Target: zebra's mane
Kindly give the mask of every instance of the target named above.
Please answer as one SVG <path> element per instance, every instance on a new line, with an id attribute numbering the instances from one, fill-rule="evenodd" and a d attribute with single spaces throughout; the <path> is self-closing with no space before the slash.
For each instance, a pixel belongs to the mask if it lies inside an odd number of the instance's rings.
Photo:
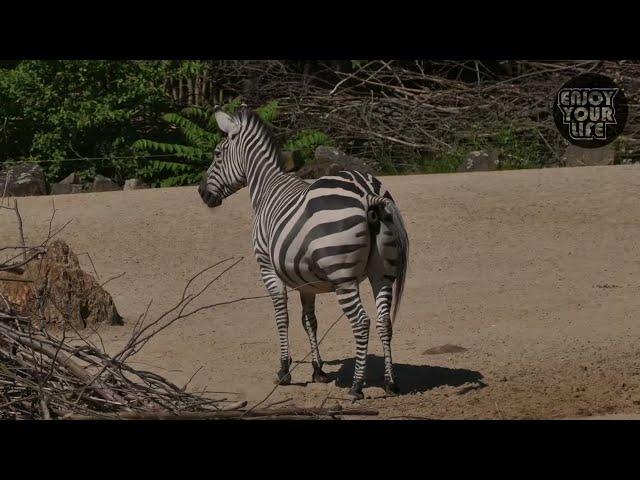
<path id="1" fill-rule="evenodd" d="M 274 133 L 270 126 L 254 111 L 247 108 L 240 108 L 234 115 L 235 119 L 243 125 L 257 125 L 256 133 L 260 135 L 263 142 L 268 147 L 269 151 L 274 152 L 278 163 L 278 166 L 282 168 L 283 164 L 280 153 L 281 149 L 277 141 Z"/>

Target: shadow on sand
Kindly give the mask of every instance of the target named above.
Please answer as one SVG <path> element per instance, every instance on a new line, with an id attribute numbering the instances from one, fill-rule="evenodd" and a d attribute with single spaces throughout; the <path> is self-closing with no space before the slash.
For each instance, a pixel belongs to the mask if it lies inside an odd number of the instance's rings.
<path id="1" fill-rule="evenodd" d="M 486 386 L 482 381 L 483 375 L 479 372 L 466 369 L 454 369 L 443 367 L 424 365 L 413 365 L 396 363 L 394 366 L 396 378 L 401 394 L 424 392 L 442 386 L 450 386 L 455 387 L 472 384 L 462 390 L 457 394 L 462 394 Z M 355 359 L 351 358 L 343 360 L 324 361 L 328 365 L 340 365 L 340 370 L 328 374 L 335 380 L 335 386 L 347 388 L 351 386 L 354 369 Z M 367 358 L 366 387 L 382 387 L 384 383 L 384 358 L 370 354 Z"/>

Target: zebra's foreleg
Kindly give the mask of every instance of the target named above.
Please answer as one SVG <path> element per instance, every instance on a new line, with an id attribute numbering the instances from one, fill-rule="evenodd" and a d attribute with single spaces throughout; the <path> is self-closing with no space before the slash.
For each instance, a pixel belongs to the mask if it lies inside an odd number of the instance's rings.
<path id="1" fill-rule="evenodd" d="M 262 278 L 272 300 L 275 312 L 275 317 L 279 340 L 281 369 L 277 372 L 277 378 L 276 382 L 281 385 L 287 385 L 291 383 L 291 377 L 289 370 L 292 360 L 289 350 L 288 332 L 289 320 L 287 306 L 287 293 L 285 284 L 279 279 L 275 273 L 269 270 L 262 269 Z"/>
<path id="2" fill-rule="evenodd" d="M 308 335 L 310 343 L 312 356 L 312 363 L 313 369 L 312 382 L 328 383 L 332 380 L 322 369 L 323 363 L 320 354 L 318 346 L 316 334 L 317 330 L 317 320 L 315 314 L 315 294 L 311 293 L 300 292 L 300 296 L 302 307 L 302 323 Z"/>
<path id="3" fill-rule="evenodd" d="M 345 314 L 349 320 L 352 328 L 356 343 L 356 350 L 355 367 L 352 387 L 349 394 L 354 401 L 364 398 L 362 390 L 364 384 L 366 365 L 366 359 L 368 344 L 370 320 L 363 307 L 360 297 L 358 283 L 354 281 L 347 284 L 343 284 L 336 288 L 336 293 L 339 302 Z"/>
<path id="4" fill-rule="evenodd" d="M 388 394 L 395 395 L 399 393 L 399 389 L 395 380 L 391 351 L 392 327 L 390 313 L 393 291 L 393 285 L 392 281 L 384 280 L 376 281 L 371 279 L 378 314 L 376 324 L 376 328 L 382 344 L 384 353 L 385 383 L 385 390 Z"/>

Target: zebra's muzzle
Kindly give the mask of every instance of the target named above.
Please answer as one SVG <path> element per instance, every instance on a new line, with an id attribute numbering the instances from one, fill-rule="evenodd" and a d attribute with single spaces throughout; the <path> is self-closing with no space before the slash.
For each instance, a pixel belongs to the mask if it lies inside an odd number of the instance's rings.
<path id="1" fill-rule="evenodd" d="M 198 191 L 203 201 L 207 206 L 211 208 L 219 206 L 222 202 L 221 198 L 207 191 L 206 186 L 206 182 L 203 181 L 198 187 Z"/>

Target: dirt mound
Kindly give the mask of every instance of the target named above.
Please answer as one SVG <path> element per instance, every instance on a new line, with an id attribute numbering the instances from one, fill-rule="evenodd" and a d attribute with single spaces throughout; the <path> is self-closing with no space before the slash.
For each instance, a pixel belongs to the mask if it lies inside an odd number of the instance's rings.
<path id="1" fill-rule="evenodd" d="M 87 326 L 105 323 L 112 324 L 122 324 L 122 318 L 119 314 L 111 297 L 100 285 L 94 277 L 81 269 L 77 256 L 63 240 L 56 240 L 47 249 L 42 257 L 27 264 L 22 273 L 7 273 L 2 276 L 7 280 L 0 281 L 0 292 L 13 304 L 17 307 L 18 313 L 25 315 L 32 315 L 48 325 L 62 326 L 67 321 L 75 328 L 86 328 Z"/>

